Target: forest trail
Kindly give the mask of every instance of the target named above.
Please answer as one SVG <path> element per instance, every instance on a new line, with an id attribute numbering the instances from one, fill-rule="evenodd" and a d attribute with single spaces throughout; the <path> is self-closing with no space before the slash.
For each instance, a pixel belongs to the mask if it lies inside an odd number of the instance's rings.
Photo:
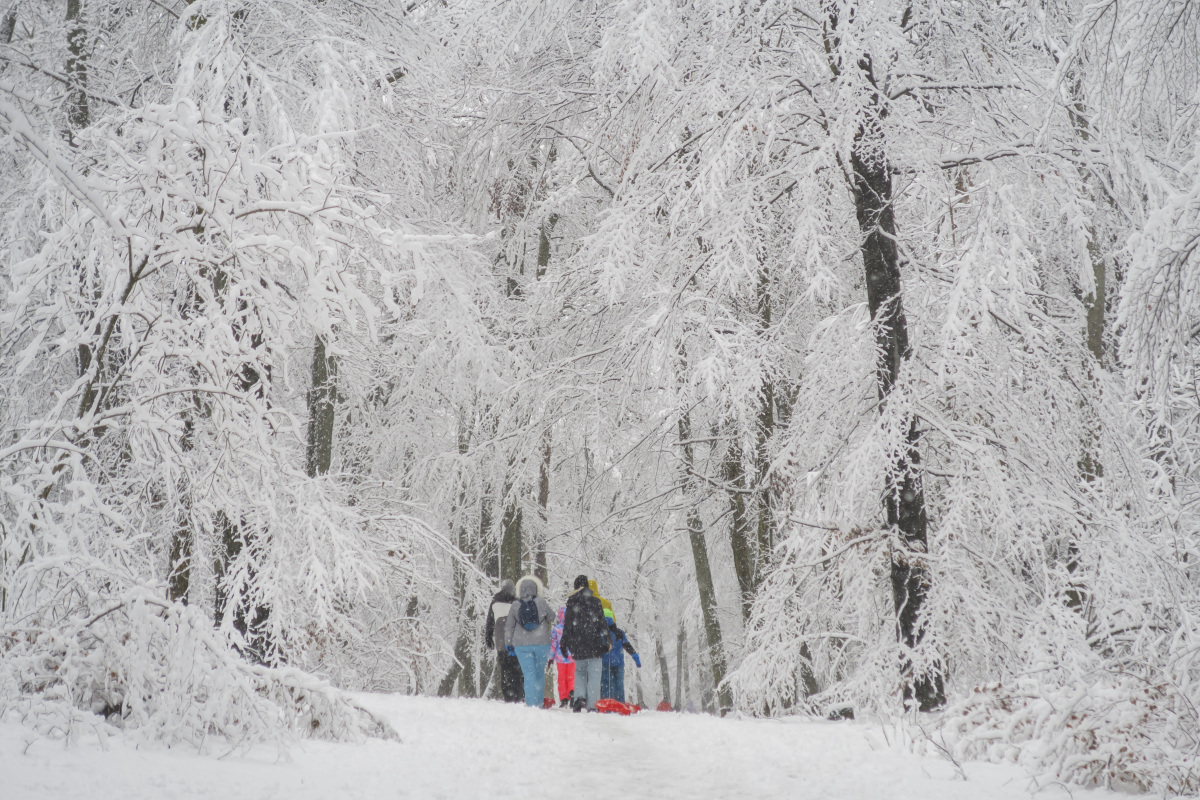
<path id="1" fill-rule="evenodd" d="M 946 760 L 918 757 L 890 744 L 883 728 L 862 723 L 712 718 L 708 716 L 648 712 L 630 717 L 534 710 L 495 702 L 362 694 L 363 703 L 389 720 L 400 733 L 401 742 L 372 740 L 360 745 L 306 742 L 281 753 L 271 747 L 218 759 L 185 752 L 138 748 L 120 738 L 109 740 L 106 752 L 93 737 L 68 748 L 52 740 L 36 740 L 24 727 L 0 724 L 0 764 L 5 800 L 230 798 L 309 800 L 408 798 L 530 798 L 534 797 L 693 798 L 796 798 L 862 800 L 988 800 L 1072 797 L 1065 789 L 1053 786 L 1041 790 L 1016 766 L 965 764 L 966 783 Z M 1074 790 L 1073 797 L 1097 800 L 1117 796 L 1108 792 Z"/>

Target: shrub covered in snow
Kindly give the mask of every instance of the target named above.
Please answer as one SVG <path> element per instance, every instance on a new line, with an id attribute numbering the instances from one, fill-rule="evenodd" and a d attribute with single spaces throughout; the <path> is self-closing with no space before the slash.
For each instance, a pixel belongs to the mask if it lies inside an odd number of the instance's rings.
<path id="1" fill-rule="evenodd" d="M 264 667 L 244 660 L 204 615 L 186 605 L 164 601 L 145 590 L 135 589 L 118 596 L 80 597 L 70 613 L 59 619 L 4 632 L 0 678 L 0 717 L 17 717 L 44 735 L 69 737 L 83 727 L 131 728 L 140 739 L 190 745 L 202 750 L 259 741 L 308 736 L 343 740 L 390 733 L 386 726 L 327 683 L 297 669 Z"/>
<path id="2" fill-rule="evenodd" d="M 1104 786 L 1113 788 L 1190 795 L 1200 791 L 1200 717 L 1197 712 L 1200 694 L 1192 683 L 1163 675 L 1147 678 L 1128 673 L 1094 674 L 1089 682 L 1064 683 L 1053 678 L 1027 678 L 977 687 L 971 694 L 946 711 L 940 734 L 944 750 L 955 760 L 982 760 L 1019 763 L 1033 774 L 1087 787 Z"/>

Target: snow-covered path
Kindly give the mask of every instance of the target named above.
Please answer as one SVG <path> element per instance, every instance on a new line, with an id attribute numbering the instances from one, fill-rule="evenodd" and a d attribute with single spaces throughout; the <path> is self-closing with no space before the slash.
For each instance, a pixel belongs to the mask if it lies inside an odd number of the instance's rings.
<path id="1" fill-rule="evenodd" d="M 785 798 L 922 800 L 1027 798 L 1039 788 L 1015 767 L 968 763 L 965 783 L 948 762 L 915 756 L 887 744 L 882 729 L 859 723 L 719 719 L 698 715 L 644 713 L 630 718 L 533 710 L 494 702 L 370 695 L 362 697 L 369 706 L 389 719 L 400 733 L 402 742 L 371 741 L 359 746 L 306 742 L 281 755 L 270 748 L 218 760 L 184 752 L 135 748 L 123 741 L 109 741 L 107 753 L 93 739 L 65 749 L 60 742 L 36 740 L 19 725 L 0 725 L 0 796 L 6 800 L 54 800 L 58 798 L 174 800 L 178 798 L 242 798 L 292 800 L 403 798 L 535 798 L 539 797 L 634 798 Z M 1072 796 L 1057 786 L 1037 792 L 1038 798 L 1066 798 Z M 1074 797 L 1099 800 L 1115 794 L 1074 790 Z"/>

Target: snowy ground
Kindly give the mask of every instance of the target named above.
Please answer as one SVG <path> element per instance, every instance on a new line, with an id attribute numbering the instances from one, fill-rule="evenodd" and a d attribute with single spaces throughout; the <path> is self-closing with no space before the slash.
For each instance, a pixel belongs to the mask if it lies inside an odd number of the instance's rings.
<path id="1" fill-rule="evenodd" d="M 527 709 L 494 702 L 372 695 L 363 700 L 393 723 L 402 742 L 370 741 L 360 746 L 307 742 L 282 754 L 271 748 L 220 759 L 175 751 L 141 748 L 110 738 L 106 752 L 94 738 L 65 748 L 61 742 L 36 738 L 19 725 L 0 724 L 0 799 L 9 800 L 72 798 L 138 800 L 189 798 L 312 800 L 395 798 L 614 798 L 797 798 L 863 800 L 920 800 L 1072 797 L 1063 787 L 1041 788 L 1015 767 L 967 763 L 965 783 L 948 761 L 917 757 L 889 744 L 883 729 L 861 723 L 718 719 L 705 716 L 647 712 L 630 718 Z M 1073 797 L 1100 800 L 1116 794 L 1074 790 Z"/>

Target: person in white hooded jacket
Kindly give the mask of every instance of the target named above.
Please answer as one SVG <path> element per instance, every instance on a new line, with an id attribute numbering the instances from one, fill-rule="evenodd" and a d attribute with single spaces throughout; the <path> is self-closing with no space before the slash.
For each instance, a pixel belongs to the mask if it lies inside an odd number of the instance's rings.
<path id="1" fill-rule="evenodd" d="M 547 663 L 550 657 L 551 627 L 552 613 L 544 597 L 545 590 L 539 579 L 532 575 L 527 575 L 517 582 L 518 600 L 511 605 L 506 621 L 505 640 L 519 661 L 524 679 L 525 702 L 527 706 L 541 706 L 544 694 Z"/>

